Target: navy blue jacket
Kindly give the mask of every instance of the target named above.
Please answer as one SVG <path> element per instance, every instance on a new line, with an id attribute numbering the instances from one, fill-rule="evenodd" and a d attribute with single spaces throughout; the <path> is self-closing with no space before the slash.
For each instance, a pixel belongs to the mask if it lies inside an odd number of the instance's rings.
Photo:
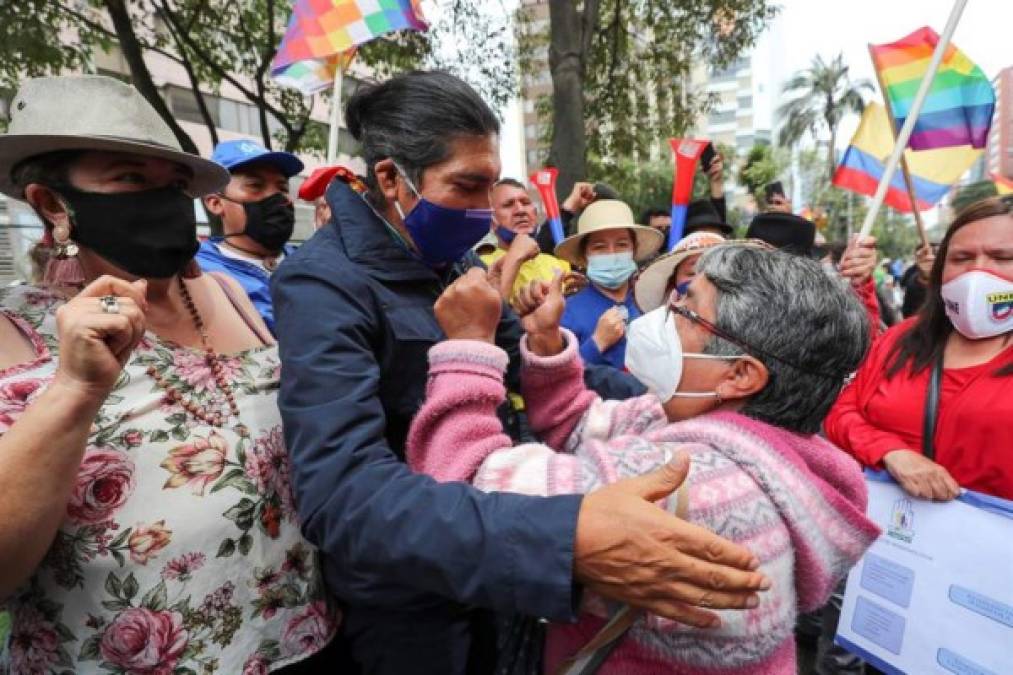
<path id="1" fill-rule="evenodd" d="M 286 260 L 272 277 L 272 291 L 283 367 L 279 402 L 292 463 L 292 479 L 304 533 L 322 551 L 328 588 L 350 607 L 439 610 L 449 601 L 564 620 L 574 617 L 573 542 L 581 496 L 543 498 L 480 492 L 463 483 L 440 483 L 412 472 L 402 460 L 407 429 L 424 396 L 428 349 L 444 337 L 433 314 L 433 304 L 456 272 L 438 276 L 395 241 L 364 201 L 343 182 L 333 181 L 327 192 L 334 219 Z M 520 331 L 516 316 L 506 312 L 496 340 L 515 357 Z"/>

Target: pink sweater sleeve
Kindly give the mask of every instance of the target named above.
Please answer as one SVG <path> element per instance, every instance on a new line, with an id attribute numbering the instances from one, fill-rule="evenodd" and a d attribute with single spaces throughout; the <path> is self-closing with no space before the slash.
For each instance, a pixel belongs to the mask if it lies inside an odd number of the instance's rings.
<path id="1" fill-rule="evenodd" d="M 540 428 L 570 450 L 581 449 L 581 456 L 557 453 L 549 446 L 534 442 L 515 446 L 503 431 L 495 410 L 506 399 L 502 379 L 507 363 L 507 354 L 497 347 L 479 341 L 449 340 L 434 346 L 429 353 L 430 368 L 426 400 L 409 429 L 406 453 L 410 467 L 442 481 L 469 481 L 481 489 L 547 495 L 587 492 L 601 484 L 615 482 L 622 472 L 616 465 L 620 458 L 632 453 L 653 468 L 667 460 L 664 452 L 640 436 L 646 430 L 666 424 L 664 413 L 655 397 L 647 396 L 620 402 L 604 402 L 584 388 L 580 359 L 576 350 L 576 340 L 568 333 L 566 351 L 552 358 L 541 358 L 530 353 L 523 341 L 525 392 L 535 395 L 525 401 L 530 416 L 539 421 Z"/>
<path id="2" fill-rule="evenodd" d="M 409 466 L 415 471 L 427 474 L 440 481 L 470 481 L 484 459 L 497 449 L 511 447 L 512 441 L 504 431 L 495 410 L 506 398 L 503 375 L 508 362 L 507 354 L 497 346 L 475 340 L 448 340 L 434 346 L 429 352 L 430 365 L 426 399 L 411 425 L 407 439 L 406 456 Z"/>
<path id="3" fill-rule="evenodd" d="M 658 399 L 652 394 L 622 401 L 603 401 L 585 386 L 583 375 L 584 366 L 578 351 L 578 341 L 572 332 L 562 328 L 566 344 L 564 351 L 554 357 L 538 357 L 529 350 L 526 335 L 521 339 L 520 348 L 522 357 L 521 390 L 525 400 L 530 427 L 543 441 L 554 449 L 572 452 L 578 443 L 589 440 L 605 441 L 626 434 L 638 434 L 668 423 Z"/>

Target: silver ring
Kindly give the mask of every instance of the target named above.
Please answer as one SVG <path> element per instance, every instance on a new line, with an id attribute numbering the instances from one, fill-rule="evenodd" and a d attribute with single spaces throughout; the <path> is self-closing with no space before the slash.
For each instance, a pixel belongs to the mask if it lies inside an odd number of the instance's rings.
<path id="1" fill-rule="evenodd" d="M 99 298 L 99 302 L 102 313 L 113 314 L 120 314 L 120 308 L 119 299 L 113 295 L 107 295 Z"/>

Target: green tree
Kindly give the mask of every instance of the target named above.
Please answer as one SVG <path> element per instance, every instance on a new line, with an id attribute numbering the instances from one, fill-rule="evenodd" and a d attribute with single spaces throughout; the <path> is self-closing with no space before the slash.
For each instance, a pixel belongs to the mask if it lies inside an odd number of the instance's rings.
<path id="1" fill-rule="evenodd" d="M 764 195 L 763 190 L 764 186 L 779 179 L 786 168 L 786 162 L 783 156 L 768 144 L 756 144 L 750 150 L 741 165 L 737 175 L 737 182 L 748 189 L 758 204 L 762 203 Z"/>
<path id="2" fill-rule="evenodd" d="M 839 55 L 827 63 L 820 55 L 813 58 L 810 67 L 797 73 L 784 85 L 783 93 L 791 98 L 778 108 L 777 114 L 784 122 L 778 137 L 780 145 L 792 145 L 801 139 L 807 132 L 816 137 L 824 128 L 829 134 L 826 163 L 828 177 L 832 178 L 836 165 L 836 140 L 838 126 L 844 115 L 850 112 L 861 113 L 865 105 L 863 94 L 873 90 L 871 83 L 866 80 L 851 81 L 849 74 L 849 66 L 844 63 L 843 54 Z"/>
<path id="3" fill-rule="evenodd" d="M 228 84 L 257 108 L 261 139 L 268 148 L 276 145 L 292 151 L 322 152 L 326 142 L 326 128 L 310 118 L 314 99 L 276 85 L 269 70 L 292 10 L 292 2 L 277 0 L 0 0 L 0 87 L 11 89 L 25 76 L 95 69 L 91 58 L 95 51 L 118 48 L 129 68 L 130 80 L 173 130 L 184 150 L 196 151 L 196 145 L 175 120 L 148 69 L 146 57 L 157 54 L 179 65 L 186 73 L 199 112 L 213 140 L 217 141 L 216 118 L 206 98 Z M 443 1 L 429 32 L 401 33 L 372 41 L 357 56 L 382 75 L 425 64 L 452 69 L 479 87 L 494 103 L 505 101 L 515 85 L 505 13 L 458 0 Z M 319 94 L 326 100 L 332 95 L 329 90 Z"/>
<path id="4" fill-rule="evenodd" d="M 546 55 L 553 86 L 551 105 L 541 105 L 552 143 L 547 162 L 560 170 L 559 191 L 566 194 L 574 182 L 588 176 L 588 158 L 597 157 L 617 165 L 621 160 L 648 161 L 667 154 L 665 138 L 682 135 L 710 102 L 709 96 L 691 91 L 688 82 L 691 65 L 703 61 L 718 71 L 733 63 L 755 40 L 777 11 L 769 0 L 681 0 L 665 2 L 647 2 L 632 0 L 548 0 L 549 24 L 547 31 L 537 28 L 533 9 L 520 14 L 519 58 L 522 72 L 537 76 L 545 66 Z"/>
<path id="5" fill-rule="evenodd" d="M 959 213 L 967 206 L 977 201 L 996 196 L 998 192 L 994 182 L 990 181 L 980 181 L 968 184 L 958 189 L 951 202 L 951 207 L 954 213 Z"/>

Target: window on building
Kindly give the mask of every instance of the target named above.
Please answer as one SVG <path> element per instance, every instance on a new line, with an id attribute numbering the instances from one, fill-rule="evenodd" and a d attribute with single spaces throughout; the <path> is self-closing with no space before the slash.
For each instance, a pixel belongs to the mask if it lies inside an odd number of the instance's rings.
<path id="1" fill-rule="evenodd" d="M 345 127 L 339 128 L 338 145 L 338 153 L 354 157 L 361 155 L 361 145 Z"/>
<path id="2" fill-rule="evenodd" d="M 711 69 L 711 81 L 721 81 L 735 79 L 738 70 L 748 67 L 749 63 L 748 59 L 738 59 L 727 67 L 721 70 L 715 69 Z"/>
<path id="3" fill-rule="evenodd" d="M 181 87 L 170 85 L 167 89 L 167 97 L 169 107 L 175 117 L 180 120 L 201 124 L 205 123 L 200 111 L 196 97 L 191 90 Z M 218 97 L 206 94 L 202 97 L 215 126 L 221 126 L 219 117 L 218 102 Z"/>
<path id="4" fill-rule="evenodd" d="M 740 96 L 737 100 L 737 104 L 740 109 L 751 109 L 753 104 L 753 100 L 752 96 Z"/>
<path id="5" fill-rule="evenodd" d="M 220 124 L 223 129 L 238 129 L 239 125 L 239 105 L 234 101 L 222 99 L 219 104 Z"/>
<path id="6" fill-rule="evenodd" d="M 714 125 L 731 123 L 735 123 L 736 111 L 734 110 L 720 111 L 715 111 L 710 113 L 708 119 L 709 124 Z"/>
<path id="7" fill-rule="evenodd" d="M 168 105 L 174 116 L 180 120 L 201 123 L 203 122 L 196 100 L 191 91 L 179 87 L 169 86 L 167 93 Z"/>

